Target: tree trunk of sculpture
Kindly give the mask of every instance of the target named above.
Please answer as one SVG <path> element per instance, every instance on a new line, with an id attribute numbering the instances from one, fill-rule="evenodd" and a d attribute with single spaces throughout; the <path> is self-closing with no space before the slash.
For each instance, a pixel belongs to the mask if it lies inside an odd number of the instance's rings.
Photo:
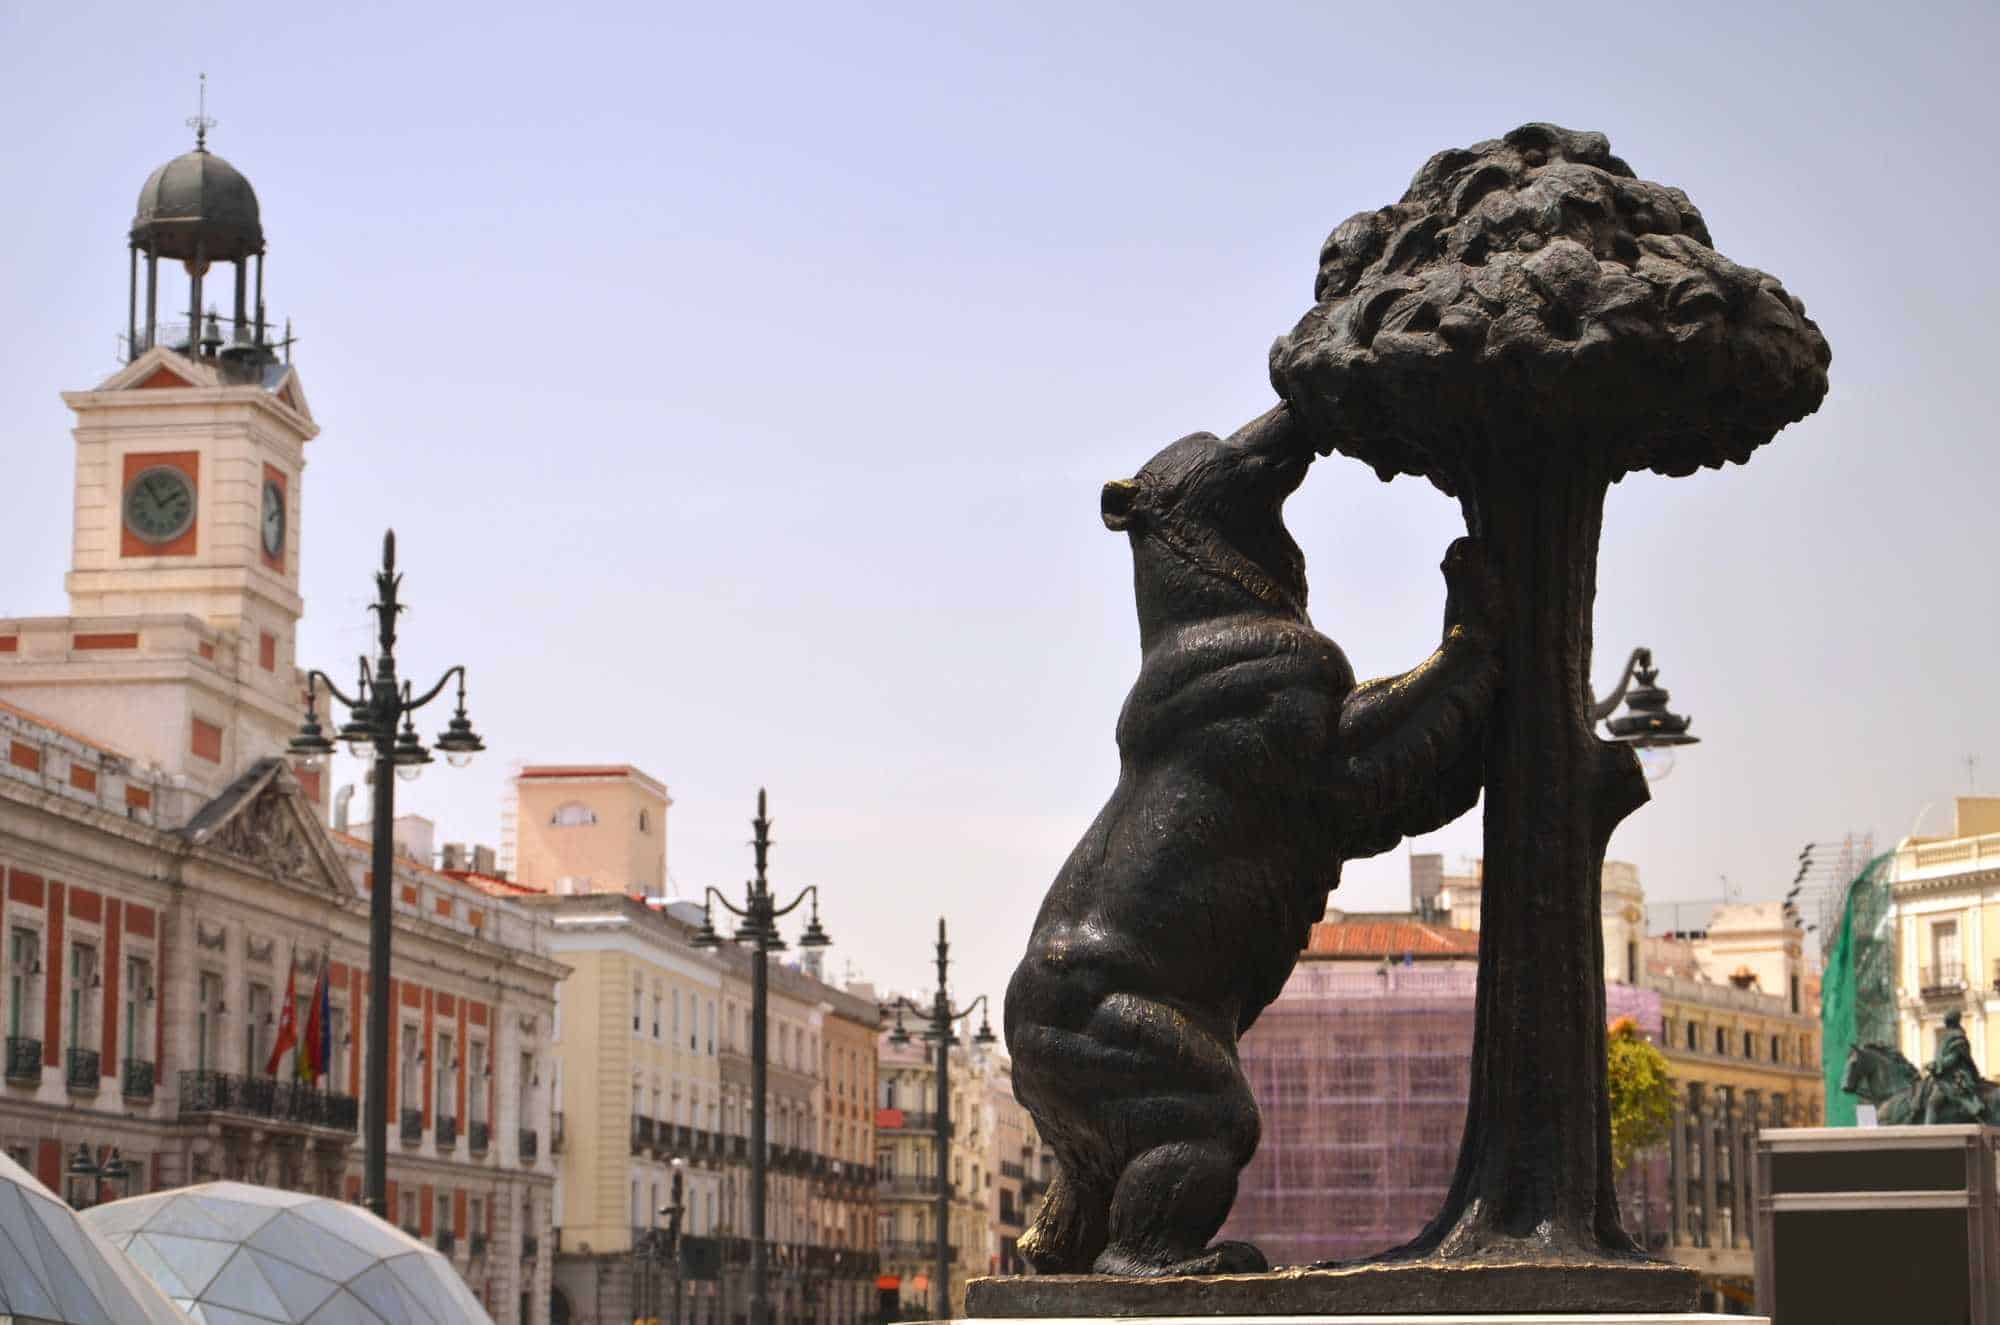
<path id="1" fill-rule="evenodd" d="M 1469 531 L 1484 539 L 1506 595 L 1504 682 L 1490 721 L 1484 779 L 1484 853 L 1479 979 L 1469 1109 L 1459 1162 L 1444 1208 L 1399 1257 L 1560 1261 L 1631 1259 L 1639 1250 L 1621 1226 L 1613 1183 L 1607 1102 L 1600 874 L 1606 843 L 1617 823 L 1649 797 L 1632 752 L 1597 738 L 1588 719 L 1588 678 L 1597 553 L 1608 473 L 1571 448 L 1549 445 L 1540 463 L 1522 458 L 1529 446 L 1469 458 L 1459 489 Z"/>

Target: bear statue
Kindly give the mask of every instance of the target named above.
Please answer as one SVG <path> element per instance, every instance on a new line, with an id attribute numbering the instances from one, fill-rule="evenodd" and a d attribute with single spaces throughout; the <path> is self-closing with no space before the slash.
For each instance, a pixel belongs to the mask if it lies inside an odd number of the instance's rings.
<path id="1" fill-rule="evenodd" d="M 1358 686 L 1342 650 L 1308 623 L 1304 558 L 1283 523 L 1282 508 L 1315 456 L 1283 404 L 1224 439 L 1198 432 L 1163 449 L 1132 478 L 1104 485 L 1103 523 L 1130 536 L 1143 664 L 1116 724 L 1121 767 L 1115 791 L 1055 878 L 1005 997 L 1005 1029 L 1016 1090 L 1059 1160 L 1047 1197 L 1019 1249 L 1038 1272 L 1148 1276 L 1263 1271 L 1266 1258 L 1249 1243 L 1208 1244 L 1224 1221 L 1259 1135 L 1258 1112 L 1238 1063 L 1237 1040 L 1285 984 L 1345 860 L 1378 853 L 1464 813 L 1480 793 L 1484 718 L 1499 676 L 1495 588 L 1478 542 L 1458 539 L 1442 563 L 1448 589 L 1443 643 L 1414 671 Z"/>

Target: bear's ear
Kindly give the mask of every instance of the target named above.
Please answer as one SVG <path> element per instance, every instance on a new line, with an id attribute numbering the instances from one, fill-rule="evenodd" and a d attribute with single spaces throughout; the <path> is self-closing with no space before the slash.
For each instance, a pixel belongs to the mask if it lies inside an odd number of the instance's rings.
<path id="1" fill-rule="evenodd" d="M 1120 479 L 1107 482 L 1101 491 L 1101 514 L 1103 522 L 1108 529 L 1122 531 L 1128 528 L 1135 518 L 1137 500 L 1140 493 L 1140 484 L 1131 480 Z"/>

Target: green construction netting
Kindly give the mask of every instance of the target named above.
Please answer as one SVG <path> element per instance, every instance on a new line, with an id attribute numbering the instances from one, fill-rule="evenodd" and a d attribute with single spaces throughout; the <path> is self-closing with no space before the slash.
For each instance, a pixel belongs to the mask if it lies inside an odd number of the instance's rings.
<path id="1" fill-rule="evenodd" d="M 1894 936 L 1889 932 L 1890 894 L 1888 867 L 1894 853 L 1885 853 L 1873 859 L 1849 885 L 1843 907 L 1841 925 L 1824 970 L 1821 999 L 1823 1072 L 1825 1080 L 1825 1119 L 1828 1126 L 1855 1126 L 1857 1101 L 1839 1088 L 1851 1047 L 1864 1043 L 1895 1044 L 1894 997 Z"/>

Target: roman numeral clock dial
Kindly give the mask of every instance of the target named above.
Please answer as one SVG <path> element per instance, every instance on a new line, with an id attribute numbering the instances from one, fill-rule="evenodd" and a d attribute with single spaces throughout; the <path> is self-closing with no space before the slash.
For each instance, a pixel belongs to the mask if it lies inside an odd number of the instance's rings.
<path id="1" fill-rule="evenodd" d="M 193 523 L 195 512 L 195 495 L 192 483 L 180 469 L 162 465 L 143 470 L 132 481 L 125 492 L 124 517 L 127 528 L 145 542 L 157 544 L 167 543 L 181 536 Z"/>

